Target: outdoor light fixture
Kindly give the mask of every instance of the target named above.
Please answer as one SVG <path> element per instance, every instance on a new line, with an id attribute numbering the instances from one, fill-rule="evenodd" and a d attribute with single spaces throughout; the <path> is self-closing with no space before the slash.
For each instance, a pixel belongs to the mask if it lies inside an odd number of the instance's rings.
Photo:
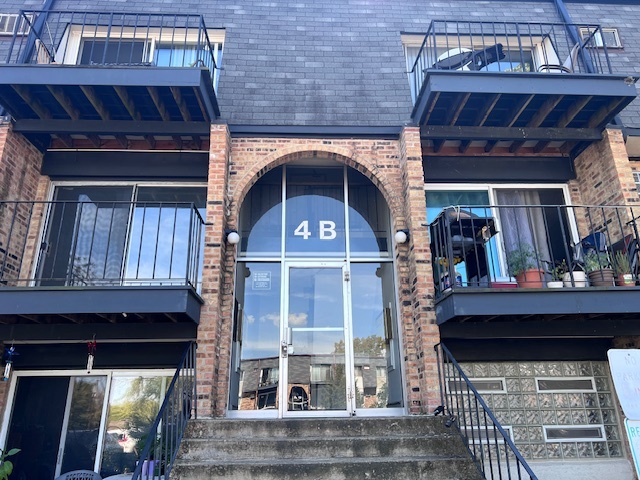
<path id="1" fill-rule="evenodd" d="M 235 245 L 239 243 L 240 239 L 240 237 L 238 233 L 235 229 L 226 229 L 225 232 L 225 238 L 228 244 L 233 245 Z"/>
<path id="2" fill-rule="evenodd" d="M 406 243 L 409 239 L 410 235 L 408 229 L 399 229 L 401 230 L 397 230 L 394 236 L 395 242 L 398 244 L 402 244 Z"/>

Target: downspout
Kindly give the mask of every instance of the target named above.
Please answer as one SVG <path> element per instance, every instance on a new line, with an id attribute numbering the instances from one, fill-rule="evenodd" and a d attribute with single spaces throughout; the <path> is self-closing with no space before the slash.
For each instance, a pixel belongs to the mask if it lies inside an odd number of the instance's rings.
<path id="1" fill-rule="evenodd" d="M 567 31 L 573 43 L 580 43 L 582 40 L 577 29 L 574 25 L 571 16 L 565 6 L 564 0 L 553 0 L 554 3 L 563 21 L 567 26 Z M 589 56 L 585 55 L 581 50 L 581 55 L 584 62 L 586 71 L 589 73 L 597 73 Z M 623 123 L 617 114 L 612 120 L 611 124 L 623 127 Z"/>

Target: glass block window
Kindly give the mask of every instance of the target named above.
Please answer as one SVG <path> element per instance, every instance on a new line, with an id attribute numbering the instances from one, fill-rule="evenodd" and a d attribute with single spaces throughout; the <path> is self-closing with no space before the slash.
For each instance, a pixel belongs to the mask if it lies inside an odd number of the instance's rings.
<path id="1" fill-rule="evenodd" d="M 481 391 L 482 396 L 500 423 L 508 426 L 514 442 L 526 459 L 623 458 L 622 439 L 612 391 L 613 387 L 606 362 L 524 362 L 470 363 L 462 364 L 463 369 L 472 382 L 494 381 L 503 378 L 505 391 Z"/>

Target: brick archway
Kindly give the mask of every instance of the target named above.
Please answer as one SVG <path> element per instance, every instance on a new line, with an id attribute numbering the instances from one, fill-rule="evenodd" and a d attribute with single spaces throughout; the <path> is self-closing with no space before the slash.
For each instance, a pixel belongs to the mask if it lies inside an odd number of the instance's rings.
<path id="1" fill-rule="evenodd" d="M 340 164 L 346 165 L 360 172 L 371 181 L 382 194 L 388 206 L 393 221 L 403 217 L 402 209 L 397 197 L 390 194 L 392 190 L 391 185 L 400 179 L 392 179 L 380 169 L 369 159 L 360 159 L 364 155 L 355 150 L 344 147 L 332 146 L 311 149 L 300 146 L 291 146 L 272 153 L 256 162 L 249 168 L 245 170 L 243 175 L 235 182 L 231 179 L 230 188 L 229 203 L 231 215 L 229 219 L 231 224 L 237 221 L 240 206 L 251 188 L 264 174 L 277 167 L 302 159 L 316 158 L 320 160 L 332 160 Z"/>

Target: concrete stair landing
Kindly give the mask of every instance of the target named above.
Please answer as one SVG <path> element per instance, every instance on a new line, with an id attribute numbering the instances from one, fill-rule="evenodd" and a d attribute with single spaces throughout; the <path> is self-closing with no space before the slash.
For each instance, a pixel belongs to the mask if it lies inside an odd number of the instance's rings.
<path id="1" fill-rule="evenodd" d="M 308 419 L 267 420 L 207 419 L 190 421 L 171 475 L 171 480 L 205 480 L 216 479 L 253 480 L 416 480 L 420 479 L 439 480 L 473 480 L 482 478 L 472 461 L 456 430 L 446 428 L 442 417 L 413 416 L 409 417 L 379 418 Z"/>

